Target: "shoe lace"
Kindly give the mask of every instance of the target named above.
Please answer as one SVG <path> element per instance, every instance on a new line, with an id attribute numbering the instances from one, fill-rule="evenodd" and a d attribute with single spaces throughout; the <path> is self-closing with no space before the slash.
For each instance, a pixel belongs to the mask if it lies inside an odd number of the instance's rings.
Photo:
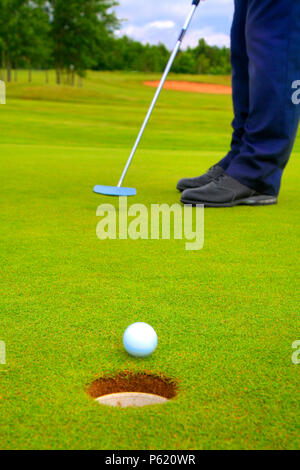
<path id="1" fill-rule="evenodd" d="M 224 173 L 220 175 L 214 179 L 215 182 L 219 182 L 224 180 L 225 179 L 227 175 Z"/>

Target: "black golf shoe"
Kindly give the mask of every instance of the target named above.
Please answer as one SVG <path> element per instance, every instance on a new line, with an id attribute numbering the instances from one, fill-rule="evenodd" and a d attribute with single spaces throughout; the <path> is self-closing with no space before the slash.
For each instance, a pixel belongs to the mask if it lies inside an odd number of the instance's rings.
<path id="1" fill-rule="evenodd" d="M 177 185 L 177 189 L 182 192 L 183 191 L 187 189 L 192 189 L 201 187 L 208 184 L 216 178 L 223 174 L 224 172 L 223 168 L 217 165 L 215 165 L 209 169 L 206 173 L 198 177 L 192 178 L 184 178 L 179 181 Z"/>
<path id="2" fill-rule="evenodd" d="M 192 204 L 190 205 L 202 204 L 206 207 L 231 207 L 241 205 L 259 206 L 277 204 L 277 196 L 263 195 L 258 193 L 254 190 L 245 186 L 235 179 L 224 173 L 223 174 L 206 185 L 195 189 L 187 189 L 182 193 L 181 202 L 185 204 Z"/>

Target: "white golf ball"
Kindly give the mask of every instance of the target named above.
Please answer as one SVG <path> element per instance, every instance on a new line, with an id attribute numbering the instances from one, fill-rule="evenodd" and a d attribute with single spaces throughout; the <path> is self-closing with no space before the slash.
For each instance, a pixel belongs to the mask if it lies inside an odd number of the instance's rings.
<path id="1" fill-rule="evenodd" d="M 155 350 L 157 346 L 158 340 L 157 334 L 153 328 L 149 324 L 141 322 L 139 322 L 131 325 L 127 328 L 123 336 L 123 343 L 126 350 L 130 355 L 137 357 L 146 357 L 152 354 Z"/>

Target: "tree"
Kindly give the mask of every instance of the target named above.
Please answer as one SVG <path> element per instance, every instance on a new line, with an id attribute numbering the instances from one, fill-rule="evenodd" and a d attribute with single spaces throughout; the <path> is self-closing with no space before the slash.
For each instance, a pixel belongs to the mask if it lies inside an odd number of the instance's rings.
<path id="1" fill-rule="evenodd" d="M 7 68 L 7 81 L 11 81 L 11 70 L 19 68 L 27 68 L 30 81 L 32 67 L 48 70 L 50 66 L 55 67 L 57 72 L 57 83 L 61 83 L 61 74 L 67 72 L 69 83 L 74 84 L 75 75 L 84 76 L 86 69 L 91 68 L 97 70 L 128 70 L 161 73 L 164 69 L 168 60 L 170 53 L 163 44 L 153 45 L 141 43 L 125 36 L 116 38 L 113 34 L 119 23 L 111 8 L 117 4 L 114 0 L 0 0 L 0 58 L 2 65 L 2 75 L 3 79 L 3 68 Z M 229 48 L 223 47 L 209 46 L 202 38 L 196 47 L 181 51 L 176 59 L 172 70 L 176 73 L 203 74 L 229 74 L 231 70 Z"/>
<path id="2" fill-rule="evenodd" d="M 163 71 L 169 58 L 170 53 L 163 44 L 155 45 L 144 45 L 139 42 L 125 36 L 118 38 L 110 36 L 101 40 L 101 46 L 98 50 L 97 55 L 97 63 L 93 68 L 97 70 L 129 70 L 153 73 L 159 73 Z M 230 74 L 231 70 L 229 49 L 225 47 L 221 48 L 214 46 L 209 46 L 202 38 L 196 48 L 189 48 L 185 51 L 181 51 L 175 61 L 172 71 L 176 73 L 191 74 Z"/>
<path id="3" fill-rule="evenodd" d="M 50 54 L 50 50 L 48 37 L 49 25 L 49 19 L 46 7 L 46 2 L 41 0 L 0 0 L 0 37 L 2 61 L 2 67 L 7 69 L 7 82 L 11 81 L 11 69 L 20 66 L 26 66 L 30 69 L 33 66 L 42 62 Z"/>
<path id="4" fill-rule="evenodd" d="M 57 73 L 57 83 L 61 83 L 61 74 L 64 70 L 71 74 L 73 84 L 75 72 L 80 76 L 84 76 L 86 69 L 91 68 L 97 63 L 97 51 L 101 44 L 101 39 L 108 36 L 118 25 L 118 22 L 114 13 L 109 12 L 109 9 L 117 4 L 114 0 L 50 0 L 52 20 L 51 23 L 51 35 L 53 40 L 54 46 L 53 56 Z"/>
<path id="5" fill-rule="evenodd" d="M 197 62 L 197 73 L 200 74 L 208 74 L 210 71 L 210 62 L 209 58 L 207 58 L 205 54 L 202 53 L 196 58 Z"/>
<path id="6" fill-rule="evenodd" d="M 183 52 L 179 54 L 174 63 L 173 71 L 176 73 L 189 74 L 195 74 L 196 72 L 196 62 L 194 57 L 190 50 Z"/>
<path id="7" fill-rule="evenodd" d="M 231 69 L 230 58 L 230 53 L 229 49 L 225 47 L 219 48 L 216 46 L 210 46 L 206 43 L 204 39 L 201 39 L 198 44 L 198 45 L 193 51 L 197 64 L 197 72 L 205 74 L 207 73 L 216 74 L 230 74 Z"/>

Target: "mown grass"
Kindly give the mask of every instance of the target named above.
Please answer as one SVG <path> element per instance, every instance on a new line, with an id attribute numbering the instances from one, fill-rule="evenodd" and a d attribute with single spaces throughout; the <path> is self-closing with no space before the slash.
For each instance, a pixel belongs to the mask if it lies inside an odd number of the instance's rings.
<path id="1" fill-rule="evenodd" d="M 93 184 L 116 184 L 154 91 L 142 85 L 142 81 L 159 77 L 114 73 L 90 73 L 82 88 L 57 87 L 52 83 L 45 86 L 43 74 L 35 74 L 30 86 L 20 74 L 20 83 L 9 85 L 7 105 L 0 107 L 1 137 L 0 147 L 1 183 L 1 300 L 0 339 L 7 343 L 7 366 L 0 365 L 0 447 L 6 449 L 53 448 L 124 449 L 290 449 L 299 447 L 299 367 L 291 363 L 292 342 L 299 338 L 299 315 L 296 286 L 298 275 L 299 242 L 299 138 L 285 175 L 279 206 L 205 211 L 205 246 L 200 252 L 186 252 L 182 241 L 99 241 L 96 236 L 96 207 L 107 200 L 92 193 Z M 175 186 L 179 177 L 198 174 L 223 156 L 229 145 L 232 108 L 229 96 L 197 95 L 172 91 L 164 91 L 126 181 L 139 190 L 135 201 L 146 204 L 179 201 Z M 165 406 L 120 410 L 99 407 L 86 393 L 86 385 L 101 375 L 126 370 L 158 372 L 179 380 L 179 396 Z M 125 327 L 135 321 L 148 321 L 159 333 L 159 348 L 152 357 L 142 360 L 127 357 L 120 340 Z"/>

